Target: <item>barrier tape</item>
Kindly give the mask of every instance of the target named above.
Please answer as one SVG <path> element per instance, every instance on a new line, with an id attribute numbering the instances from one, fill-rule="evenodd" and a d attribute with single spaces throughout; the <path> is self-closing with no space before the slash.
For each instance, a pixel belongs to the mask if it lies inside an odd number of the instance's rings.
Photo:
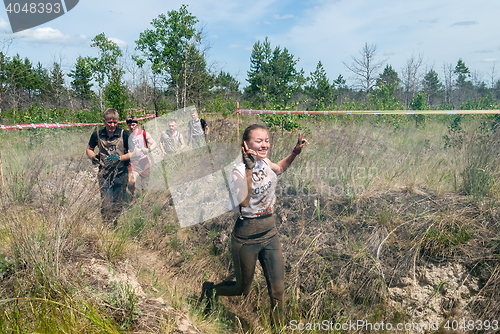
<path id="1" fill-rule="evenodd" d="M 0 125 L 0 129 L 8 130 L 9 129 L 25 129 L 46 128 L 62 128 L 66 127 L 87 126 L 95 126 L 104 125 L 104 123 L 82 123 L 60 122 L 55 123 L 40 123 L 24 124 L 4 125 Z M 143 115 L 139 115 L 138 120 L 142 120 L 156 117 L 156 114 L 147 114 Z M 127 121 L 119 121 L 119 123 L 124 123 Z"/>
<path id="2" fill-rule="evenodd" d="M 348 111 L 344 110 L 320 111 L 296 111 L 274 110 L 260 110 L 242 109 L 238 109 L 236 113 L 243 114 L 263 114 L 286 115 L 336 115 L 334 114 L 343 115 L 359 114 L 370 115 L 374 114 L 377 115 L 406 115 L 423 114 L 427 115 L 448 114 L 500 114 L 500 110 L 374 110 L 369 111 L 365 110 Z"/>
<path id="3" fill-rule="evenodd" d="M 373 111 L 360 110 L 350 111 L 342 110 L 320 111 L 297 111 L 275 110 L 264 110 L 238 109 L 235 113 L 242 114 L 263 114 L 286 115 L 352 115 L 356 114 L 371 115 L 409 115 L 422 114 L 426 115 L 449 114 L 500 114 L 500 110 L 377 110 Z M 103 123 L 83 123 L 61 122 L 57 122 L 55 123 L 43 123 L 0 125 L 0 129 L 6 130 L 11 129 L 24 129 L 47 128 L 58 128 L 84 126 L 96 126 L 103 125 Z M 143 115 L 138 115 L 138 120 L 142 120 L 156 117 L 156 114 L 147 114 Z M 119 121 L 119 123 L 124 123 L 127 121 Z"/>

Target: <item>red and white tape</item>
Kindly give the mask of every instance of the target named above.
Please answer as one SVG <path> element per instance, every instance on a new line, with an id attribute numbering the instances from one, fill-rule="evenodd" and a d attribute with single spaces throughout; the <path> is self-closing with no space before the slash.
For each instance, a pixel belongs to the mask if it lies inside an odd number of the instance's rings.
<path id="1" fill-rule="evenodd" d="M 24 129 L 45 128 L 62 128 L 66 127 L 89 126 L 96 126 L 103 125 L 103 123 L 82 123 L 60 122 L 55 123 L 40 123 L 24 124 L 4 125 L 0 125 L 0 129 Z M 156 114 L 147 114 L 143 115 L 139 115 L 137 120 L 142 120 L 156 117 Z M 118 123 L 125 123 L 125 121 L 121 121 Z"/>
<path id="2" fill-rule="evenodd" d="M 500 114 L 500 110 L 374 110 L 362 110 L 348 111 L 342 110 L 320 111 L 297 111 L 275 110 L 260 110 L 242 109 L 238 109 L 236 113 L 245 114 L 264 114 L 287 115 L 336 115 L 334 114 L 343 115 L 359 114 L 370 115 L 376 114 L 377 115 L 385 114 L 394 115 L 402 115 L 423 114 L 427 115 L 432 114 Z"/>

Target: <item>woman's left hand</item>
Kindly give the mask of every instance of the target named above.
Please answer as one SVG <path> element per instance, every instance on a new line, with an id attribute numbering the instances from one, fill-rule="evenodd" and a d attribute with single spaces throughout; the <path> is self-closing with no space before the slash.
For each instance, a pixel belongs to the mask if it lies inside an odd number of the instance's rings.
<path id="1" fill-rule="evenodd" d="M 296 145 L 293 151 L 294 154 L 300 154 L 301 151 L 304 145 L 308 145 L 309 143 L 305 138 L 305 134 L 299 133 L 298 136 L 298 140 Z"/>

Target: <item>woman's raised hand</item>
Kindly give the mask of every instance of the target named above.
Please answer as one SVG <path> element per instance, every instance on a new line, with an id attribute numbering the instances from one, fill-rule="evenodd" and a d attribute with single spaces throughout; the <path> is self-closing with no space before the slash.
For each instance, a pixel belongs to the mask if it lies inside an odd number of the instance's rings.
<path id="1" fill-rule="evenodd" d="M 249 149 L 247 145 L 246 141 L 244 141 L 244 145 L 242 148 L 242 158 L 245 165 L 246 169 L 252 169 L 255 167 L 256 161 L 256 153 L 253 149 Z"/>
<path id="2" fill-rule="evenodd" d="M 296 145 L 293 151 L 294 154 L 300 154 L 301 151 L 304 145 L 308 145 L 309 143 L 305 138 L 305 134 L 299 133 L 298 136 L 298 140 Z"/>

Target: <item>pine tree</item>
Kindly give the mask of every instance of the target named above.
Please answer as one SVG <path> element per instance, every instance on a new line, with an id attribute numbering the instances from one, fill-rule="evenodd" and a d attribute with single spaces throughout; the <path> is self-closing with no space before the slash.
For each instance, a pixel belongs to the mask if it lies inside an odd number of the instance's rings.
<path id="1" fill-rule="evenodd" d="M 76 97 L 80 98 L 82 102 L 82 106 L 84 105 L 84 101 L 90 99 L 92 95 L 92 71 L 89 64 L 82 56 L 78 57 L 73 69 L 69 72 L 68 76 L 73 79 L 71 82 L 71 86 Z"/>

